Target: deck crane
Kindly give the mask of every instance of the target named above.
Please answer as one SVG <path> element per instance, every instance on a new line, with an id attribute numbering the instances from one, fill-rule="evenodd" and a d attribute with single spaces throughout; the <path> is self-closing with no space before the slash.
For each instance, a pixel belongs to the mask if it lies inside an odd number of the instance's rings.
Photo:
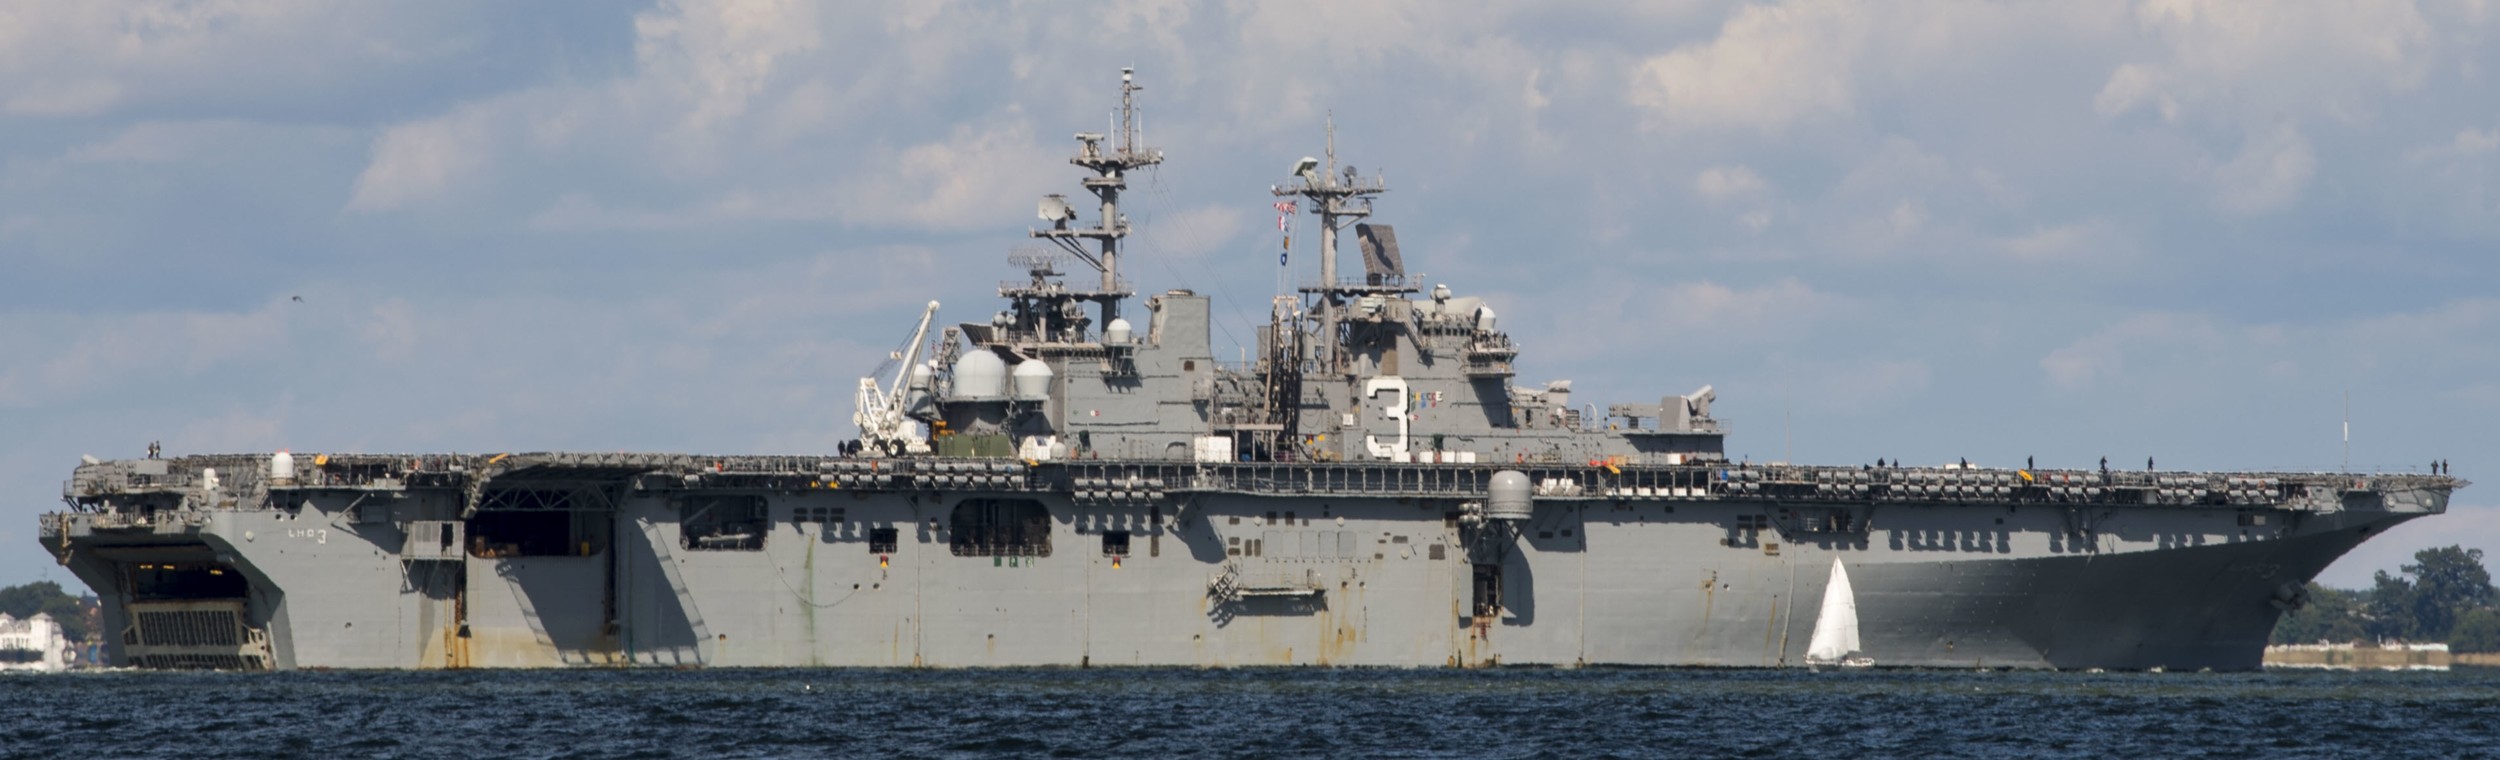
<path id="1" fill-rule="evenodd" d="M 925 374 L 915 379 L 913 370 L 920 362 L 919 354 L 940 303 L 930 301 L 914 333 L 905 346 L 890 357 L 898 362 L 890 390 L 881 388 L 874 373 L 859 380 L 854 421 L 860 430 L 863 450 L 872 454 L 900 455 L 905 454 L 924 455 L 930 452 L 926 436 L 907 415 L 905 403 L 914 383 L 930 382 Z"/>

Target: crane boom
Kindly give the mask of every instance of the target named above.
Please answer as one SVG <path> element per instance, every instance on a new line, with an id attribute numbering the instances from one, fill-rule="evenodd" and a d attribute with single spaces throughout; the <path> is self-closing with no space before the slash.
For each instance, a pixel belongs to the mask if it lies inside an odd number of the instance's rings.
<path id="1" fill-rule="evenodd" d="M 911 369 L 918 361 L 918 354 L 922 348 L 928 331 L 940 304 L 934 300 L 929 302 L 917 327 L 905 349 L 904 354 L 896 369 L 896 374 L 889 392 L 889 402 L 899 410 L 906 388 L 906 380 Z"/>
<path id="2" fill-rule="evenodd" d="M 926 439 L 907 420 L 905 404 L 912 368 L 918 364 L 920 352 L 940 303 L 931 300 L 905 348 L 895 355 L 898 365 L 890 390 L 881 388 L 873 375 L 861 378 L 854 417 L 867 451 L 886 454 L 925 454 L 929 451 Z"/>

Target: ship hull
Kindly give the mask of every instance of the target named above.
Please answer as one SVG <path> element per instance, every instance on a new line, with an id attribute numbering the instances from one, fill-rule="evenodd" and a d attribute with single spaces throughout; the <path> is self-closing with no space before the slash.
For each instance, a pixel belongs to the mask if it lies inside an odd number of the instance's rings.
<path id="1" fill-rule="evenodd" d="M 1789 528 L 1785 504 L 1697 498 L 1585 498 L 1541 501 L 1528 518 L 1489 540 L 1449 502 L 1440 499 L 1209 493 L 1114 502 L 1023 490 L 738 489 L 763 531 L 714 544 L 689 533 L 718 505 L 683 491 L 645 491 L 619 484 L 605 504 L 547 505 L 566 538 L 517 552 L 426 494 L 287 493 L 292 509 L 215 510 L 138 525 L 60 514 L 46 524 L 45 544 L 104 597 L 111 659 L 142 667 L 395 668 L 679 666 L 1368 666 L 1601 665 L 1800 667 L 1835 558 L 1853 578 L 1864 657 L 1881 666 L 2242 670 L 2256 668 L 2268 633 L 2295 590 L 2352 546 L 2393 524 L 2444 509 L 2444 496 L 2381 499 L 2321 513 L 2146 506 L 2077 508 L 1990 502 L 1885 504 L 1859 508 L 1857 525 L 1823 533 Z M 1029 501 L 1048 522 L 1011 545 L 965 540 L 965 508 Z M 238 632 L 185 639 L 140 618 L 228 610 Z M 234 573 L 235 584 L 147 584 L 147 574 L 172 566 Z"/>

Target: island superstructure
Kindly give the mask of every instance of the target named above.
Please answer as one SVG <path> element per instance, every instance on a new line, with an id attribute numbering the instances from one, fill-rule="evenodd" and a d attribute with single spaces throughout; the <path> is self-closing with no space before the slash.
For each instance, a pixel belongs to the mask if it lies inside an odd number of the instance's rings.
<path id="1" fill-rule="evenodd" d="M 1130 226 L 1119 205 L 1130 174 L 1164 159 L 1138 140 L 1134 76 L 1123 71 L 1115 132 L 1076 134 L 1092 218 L 1062 194 L 1042 198 L 1031 237 L 1054 247 L 1011 257 L 1023 276 L 1000 285 L 1002 310 L 948 326 L 929 303 L 903 348 L 858 383 L 858 440 L 836 452 L 795 455 L 548 453 L 396 455 L 282 452 L 87 462 L 64 485 L 65 510 L 42 516 L 39 540 L 102 598 L 107 661 L 140 668 L 413 668 L 631 666 L 1379 665 L 1606 664 L 1802 667 L 1812 664 L 2048 668 L 2255 669 L 2274 621 L 2329 562 L 2388 526 L 2441 511 L 2462 481 L 2443 475 L 1755 464 L 1728 461 L 1709 386 L 1605 407 L 1574 404 L 1569 382 L 1519 383 L 1519 351 L 1486 301 L 1408 275 L 1393 226 L 1371 220 L 1387 182 L 1338 163 L 1333 141 L 1268 192 L 1317 218 L 1319 276 L 1272 302 L 1247 362 L 1215 360 L 1208 297 L 1178 288 L 1140 297 L 1119 273 Z M 1354 236 L 1362 273 L 1339 272 L 1339 237 Z"/>

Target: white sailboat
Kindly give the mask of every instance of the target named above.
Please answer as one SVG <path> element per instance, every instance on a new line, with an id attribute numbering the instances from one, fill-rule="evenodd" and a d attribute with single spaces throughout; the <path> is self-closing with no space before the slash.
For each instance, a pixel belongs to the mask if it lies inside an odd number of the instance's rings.
<path id="1" fill-rule="evenodd" d="M 1854 593 L 1847 573 L 1840 559 L 1835 557 L 1822 604 L 1810 640 L 1806 660 L 1809 665 L 1839 665 L 1845 667 L 1867 667 L 1873 664 L 1872 659 L 1862 656 L 1850 656 L 1860 649 L 1859 628 Z"/>

